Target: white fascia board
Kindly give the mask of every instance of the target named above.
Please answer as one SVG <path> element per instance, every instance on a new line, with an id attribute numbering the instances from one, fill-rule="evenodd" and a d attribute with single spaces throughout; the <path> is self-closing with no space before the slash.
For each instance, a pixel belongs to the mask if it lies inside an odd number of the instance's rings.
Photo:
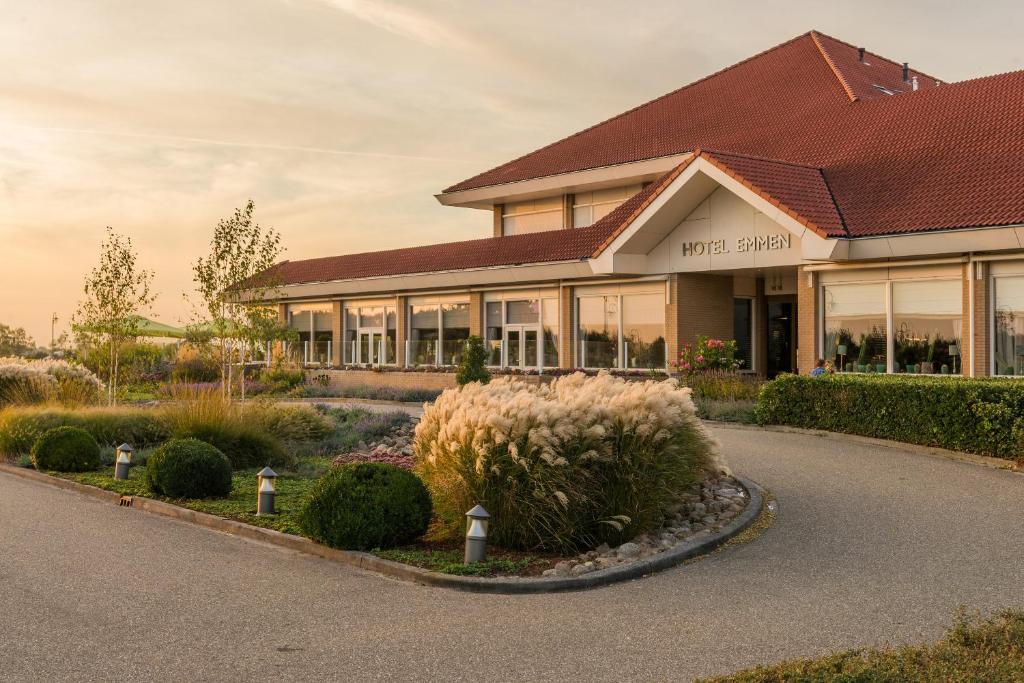
<path id="1" fill-rule="evenodd" d="M 497 286 L 563 279 L 573 279 L 591 276 L 595 274 L 587 260 L 575 260 L 559 262 L 414 274 L 289 285 L 277 288 L 275 299 L 284 300 L 315 297 L 328 298 L 338 298 L 390 293 L 402 291 L 457 289 L 485 286 Z"/>
<path id="2" fill-rule="evenodd" d="M 625 184 L 631 182 L 652 180 L 670 170 L 690 157 L 692 153 L 685 153 L 555 175 L 503 184 L 470 189 L 448 193 L 440 193 L 434 196 L 443 205 L 487 209 L 504 202 L 526 200 L 560 194 L 586 191 Z"/>
<path id="3" fill-rule="evenodd" d="M 858 260 L 935 256 L 975 252 L 988 252 L 1024 249 L 1024 227 L 1016 225 L 981 228 L 969 228 L 890 236 L 853 238 L 848 240 L 848 260 Z"/>

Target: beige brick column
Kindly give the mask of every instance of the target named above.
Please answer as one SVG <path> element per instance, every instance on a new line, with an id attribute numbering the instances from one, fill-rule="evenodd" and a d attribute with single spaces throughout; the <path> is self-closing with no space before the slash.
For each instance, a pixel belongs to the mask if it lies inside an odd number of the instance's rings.
<path id="1" fill-rule="evenodd" d="M 679 313 L 679 301 L 680 295 L 678 274 L 670 274 L 666 284 L 667 288 L 665 319 L 666 352 L 670 372 L 674 372 L 674 363 L 677 362 L 680 346 Z"/>
<path id="2" fill-rule="evenodd" d="M 989 277 L 989 264 L 985 262 L 963 263 L 963 322 L 961 348 L 962 371 L 965 376 L 971 376 L 971 355 L 974 359 L 974 377 L 990 376 L 990 337 L 988 324 L 991 306 L 988 283 Z M 974 339 L 970 339 L 971 330 L 969 322 L 971 318 L 970 300 L 973 277 L 974 320 Z"/>
<path id="3" fill-rule="evenodd" d="M 577 365 L 574 358 L 575 339 L 576 335 L 574 316 L 575 305 L 574 288 L 570 286 L 565 286 L 560 290 L 559 305 L 559 339 L 558 344 L 559 348 L 558 355 L 560 368 L 571 368 Z"/>
<path id="4" fill-rule="evenodd" d="M 396 312 L 396 360 L 399 367 L 406 365 L 406 342 L 408 338 L 407 321 L 407 297 L 403 296 L 397 296 L 395 300 Z"/>
<path id="5" fill-rule="evenodd" d="M 482 292 L 471 292 L 469 296 L 469 320 L 470 334 L 475 335 L 483 339 L 484 335 L 484 305 Z"/>
<path id="6" fill-rule="evenodd" d="M 502 216 L 504 208 L 504 204 L 498 204 L 493 207 L 493 237 L 499 237 L 503 235 L 503 225 Z"/>
<path id="7" fill-rule="evenodd" d="M 342 365 L 343 335 L 342 329 L 343 315 L 343 301 L 337 300 L 332 302 L 332 363 L 334 367 L 339 367 Z"/>
<path id="8" fill-rule="evenodd" d="M 563 229 L 570 229 L 574 227 L 574 217 L 573 212 L 574 198 L 574 194 L 565 194 L 563 197 Z"/>
<path id="9" fill-rule="evenodd" d="M 818 277 L 815 272 L 807 271 L 800 267 L 797 274 L 797 366 L 796 370 L 798 374 L 808 374 L 813 367 L 817 359 L 817 346 L 820 333 L 818 322 L 817 299 Z"/>

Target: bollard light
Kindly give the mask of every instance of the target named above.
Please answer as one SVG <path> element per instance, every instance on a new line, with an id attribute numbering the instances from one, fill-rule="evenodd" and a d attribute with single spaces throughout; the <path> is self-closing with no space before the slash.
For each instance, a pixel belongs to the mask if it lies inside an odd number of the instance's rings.
<path id="1" fill-rule="evenodd" d="M 274 504 L 276 493 L 274 486 L 274 479 L 278 476 L 269 466 L 264 468 L 257 474 L 258 480 L 257 516 L 275 514 Z"/>
<path id="2" fill-rule="evenodd" d="M 468 521 L 466 538 L 464 563 L 469 564 L 484 561 L 486 557 L 486 543 L 488 522 L 490 515 L 482 506 L 478 504 L 466 514 Z"/>
<path id="3" fill-rule="evenodd" d="M 127 480 L 133 453 L 132 447 L 128 443 L 124 443 L 117 447 L 116 451 L 114 475 L 114 480 Z"/>

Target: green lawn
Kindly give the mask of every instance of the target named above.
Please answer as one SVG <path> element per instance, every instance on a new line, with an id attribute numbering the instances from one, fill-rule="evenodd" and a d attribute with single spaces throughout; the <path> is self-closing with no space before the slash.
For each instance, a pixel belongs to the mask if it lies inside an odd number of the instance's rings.
<path id="1" fill-rule="evenodd" d="M 74 473 L 48 472 L 50 474 L 127 495 L 143 496 L 166 501 L 187 508 L 239 521 L 288 533 L 301 535 L 297 520 L 298 513 L 308 493 L 316 481 L 318 476 L 330 466 L 330 459 L 325 457 L 309 457 L 301 459 L 295 471 L 281 472 L 275 483 L 277 494 L 275 501 L 277 514 L 270 516 L 256 516 L 257 469 L 243 470 L 234 472 L 231 494 L 226 498 L 187 500 L 171 499 L 154 494 L 146 486 L 143 467 L 132 467 L 127 481 L 113 480 L 113 467 L 94 472 Z"/>
<path id="2" fill-rule="evenodd" d="M 905 681 L 943 683 L 949 681 L 975 682 L 979 683 L 1024 681 L 1024 612 L 1007 611 L 995 617 L 984 620 L 969 620 L 962 617 L 938 643 L 924 646 L 906 646 L 895 649 L 875 649 L 853 650 L 819 658 L 793 660 L 774 665 L 755 668 L 720 678 L 709 679 L 704 683 L 829 683 L 839 681 L 853 683 L 897 683 Z"/>
<path id="3" fill-rule="evenodd" d="M 473 576 L 517 575 L 527 573 L 538 573 L 552 564 L 549 559 L 521 553 L 513 553 L 499 549 L 489 548 L 491 555 L 485 561 L 469 565 L 463 564 L 464 548 L 409 546 L 403 548 L 372 551 L 379 557 L 447 574 Z"/>

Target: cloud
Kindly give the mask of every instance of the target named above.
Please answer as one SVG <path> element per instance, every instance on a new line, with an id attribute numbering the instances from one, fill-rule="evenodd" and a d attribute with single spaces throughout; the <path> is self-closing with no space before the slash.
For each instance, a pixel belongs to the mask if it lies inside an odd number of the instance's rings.
<path id="1" fill-rule="evenodd" d="M 440 22 L 431 17 L 411 8 L 398 6 L 378 0 L 317 0 L 317 1 L 344 12 L 356 19 L 393 34 L 435 48 L 443 48 L 469 52 L 480 52 L 484 49 L 483 45 L 451 27 Z"/>

